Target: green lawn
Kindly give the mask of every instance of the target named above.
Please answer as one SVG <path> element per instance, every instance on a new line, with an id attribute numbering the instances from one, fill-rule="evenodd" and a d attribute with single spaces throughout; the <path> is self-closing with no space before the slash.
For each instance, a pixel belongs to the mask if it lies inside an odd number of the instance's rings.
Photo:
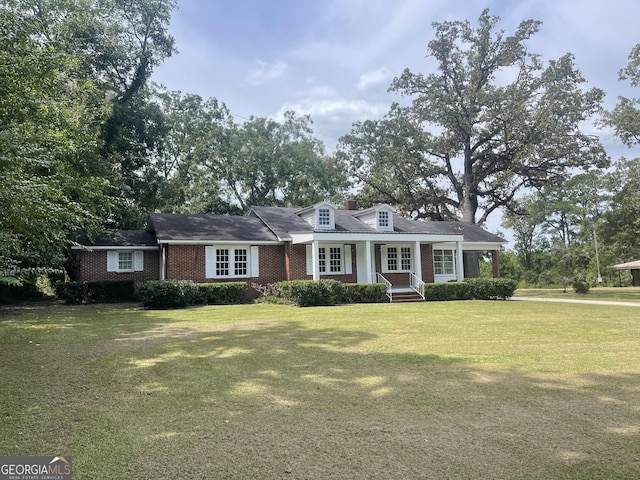
<path id="1" fill-rule="evenodd" d="M 74 479 L 226 478 L 239 479 L 415 479 L 640 479 L 640 318 L 636 308 L 535 302 L 465 302 L 359 305 L 305 309 L 272 305 L 216 306 L 173 311 L 146 311 L 133 306 L 43 306 L 0 309 L 0 455 L 73 455 Z"/>

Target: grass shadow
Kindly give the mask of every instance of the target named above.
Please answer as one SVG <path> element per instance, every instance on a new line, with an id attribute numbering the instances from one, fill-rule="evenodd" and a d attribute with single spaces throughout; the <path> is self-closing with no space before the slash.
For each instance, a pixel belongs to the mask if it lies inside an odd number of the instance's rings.
<path id="1" fill-rule="evenodd" d="M 150 478 L 157 476 L 196 478 L 635 478 L 640 471 L 640 375 L 637 370 L 560 375 L 542 372 L 525 374 L 475 363 L 462 356 L 432 352 L 420 325 L 408 323 L 383 329 L 389 319 L 367 329 L 337 315 L 335 320 L 319 320 L 342 310 L 275 309 L 278 315 L 243 308 L 197 309 L 186 312 L 148 312 L 132 308 L 124 314 L 115 308 L 71 309 L 39 318 L 0 318 L 0 370 L 4 379 L 0 450 L 8 454 L 40 454 L 51 450 L 73 455 L 78 478 Z M 426 342 L 420 353 L 406 351 L 406 342 L 416 334 Z M 24 341 L 33 336 L 40 346 Z"/>

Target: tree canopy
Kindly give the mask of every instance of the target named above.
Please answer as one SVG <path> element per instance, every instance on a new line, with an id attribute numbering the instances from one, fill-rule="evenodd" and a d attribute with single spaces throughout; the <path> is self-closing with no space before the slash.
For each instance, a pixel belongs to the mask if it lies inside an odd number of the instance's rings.
<path id="1" fill-rule="evenodd" d="M 435 38 L 428 43 L 428 55 L 436 61 L 436 71 L 425 75 L 407 70 L 394 80 L 390 90 L 412 99 L 409 106 L 395 105 L 383 120 L 357 123 L 351 133 L 341 138 L 340 152 L 352 175 L 360 184 L 364 199 L 375 198 L 397 204 L 417 217 L 437 219 L 458 218 L 465 222 L 483 224 L 491 213 L 500 208 L 517 210 L 516 193 L 527 188 L 540 188 L 548 184 L 559 184 L 571 175 L 574 168 L 604 167 L 609 163 L 598 137 L 582 132 L 581 124 L 601 112 L 604 93 L 597 88 L 587 89 L 570 53 L 544 66 L 540 56 L 528 52 L 525 42 L 538 31 L 540 22 L 529 20 L 522 22 L 511 36 L 497 29 L 499 19 L 484 9 L 475 28 L 467 21 L 450 21 L 433 24 Z"/>
<path id="2" fill-rule="evenodd" d="M 102 227 L 101 219 L 111 204 L 104 193 L 105 181 L 84 168 L 93 160 L 97 147 L 97 125 L 104 119 L 103 111 L 90 105 L 96 94 L 95 84 L 81 81 L 80 60 L 57 46 L 56 42 L 48 40 L 50 24 L 44 22 L 37 9 L 0 8 L 0 38 L 2 54 L 0 58 L 0 201 L 4 211 L 0 218 L 0 283 L 19 284 L 36 274 L 59 268 L 64 259 L 63 246 L 81 232 L 94 232 Z"/>
<path id="3" fill-rule="evenodd" d="M 596 231 L 608 263 L 638 258 L 639 159 L 621 159 L 605 174 L 602 169 L 611 164 L 597 136 L 583 132 L 584 124 L 597 121 L 601 114 L 623 143 L 632 146 L 640 144 L 640 99 L 621 97 L 612 112 L 602 112 L 603 91 L 589 87 L 569 54 L 547 61 L 528 50 L 527 43 L 538 31 L 541 22 L 526 19 L 510 34 L 500 29 L 500 19 L 484 9 L 475 26 L 466 20 L 433 23 L 434 38 L 428 43 L 426 73 L 405 71 L 392 82 L 390 92 L 401 96 L 382 119 L 360 121 L 340 140 L 336 154 L 331 157 L 314 135 L 312 118 L 289 111 L 278 119 L 252 116 L 239 122 L 222 100 L 169 90 L 150 81 L 153 69 L 177 51 L 168 27 L 177 0 L 5 0 L 0 6 L 0 203 L 4 208 L 0 221 L 0 285 L 29 282 L 37 275 L 61 271 L 66 249 L 81 234 L 93 235 L 110 228 L 143 228 L 149 212 L 242 214 L 255 205 L 304 206 L 323 200 L 338 202 L 355 193 L 362 207 L 383 201 L 415 219 L 455 219 L 482 225 L 495 210 L 506 212 L 505 226 L 515 231 L 515 253 L 507 258 L 510 273 L 540 284 L 562 277 L 593 275 L 593 247 Z M 628 65 L 619 72 L 620 80 L 640 86 L 640 43 L 631 50 Z"/>

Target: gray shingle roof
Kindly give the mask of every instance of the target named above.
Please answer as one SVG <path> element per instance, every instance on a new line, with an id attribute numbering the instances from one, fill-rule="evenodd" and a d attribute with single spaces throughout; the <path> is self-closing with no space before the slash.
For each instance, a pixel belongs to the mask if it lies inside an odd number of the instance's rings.
<path id="1" fill-rule="evenodd" d="M 220 215 L 190 215 L 154 213 L 150 215 L 150 223 L 157 236 L 159 242 L 168 241 L 231 241 L 264 242 L 278 241 L 276 237 L 266 225 L 257 218 L 251 217 Z"/>
<path id="2" fill-rule="evenodd" d="M 448 224 L 450 229 L 451 228 L 461 229 L 464 236 L 464 242 L 490 243 L 507 243 L 507 241 L 501 237 L 485 230 L 478 226 L 461 222 L 428 222 L 431 223 L 437 223 Z"/>
<path id="3" fill-rule="evenodd" d="M 394 213 L 393 217 L 394 233 L 406 233 L 444 235 L 457 235 L 464 234 L 464 242 L 497 243 L 507 243 L 502 238 L 474 225 L 457 222 L 423 221 L 410 220 Z M 279 238 L 286 240 L 290 239 L 290 233 L 296 233 L 313 232 L 313 227 L 297 215 L 300 210 L 296 208 L 268 207 L 253 207 L 249 215 L 259 218 L 267 224 Z M 363 211 L 351 210 L 335 210 L 335 229 L 331 232 L 342 233 L 379 233 L 375 229 L 356 218 Z M 394 235 L 390 231 L 389 235 Z"/>
<path id="4" fill-rule="evenodd" d="M 90 246 L 157 246 L 155 233 L 144 230 L 114 230 L 98 235 L 93 241 L 85 236 L 79 238 L 78 241 L 81 245 Z"/>
<path id="5" fill-rule="evenodd" d="M 79 239 L 79 243 L 89 246 L 155 246 L 160 242 L 192 241 L 215 242 L 235 241 L 248 242 L 273 242 L 291 240 L 291 233 L 310 233 L 314 231 L 311 225 L 297 215 L 299 208 L 267 207 L 253 207 L 249 216 L 210 215 L 190 215 L 154 213 L 150 215 L 149 229 L 145 230 L 120 230 L 108 232 L 91 241 L 86 237 Z M 405 233 L 443 235 L 464 235 L 464 242 L 487 243 L 506 243 L 505 240 L 476 226 L 459 222 L 419 221 L 412 220 L 393 214 L 394 231 L 384 234 L 391 236 L 395 233 Z M 359 220 L 355 215 L 362 212 L 352 210 L 335 210 L 335 233 L 379 233 L 372 227 Z"/>

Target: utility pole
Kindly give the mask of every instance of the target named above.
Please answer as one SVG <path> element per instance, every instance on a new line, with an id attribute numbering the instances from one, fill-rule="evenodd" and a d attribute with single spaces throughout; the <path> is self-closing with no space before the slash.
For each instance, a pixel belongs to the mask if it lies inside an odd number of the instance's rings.
<path id="1" fill-rule="evenodd" d="M 599 286 L 602 282 L 602 278 L 600 270 L 600 264 L 599 260 L 598 247 L 597 236 L 595 228 L 594 229 L 594 235 L 595 249 L 597 268 L 597 272 L 598 276 L 597 277 L 597 282 Z"/>

